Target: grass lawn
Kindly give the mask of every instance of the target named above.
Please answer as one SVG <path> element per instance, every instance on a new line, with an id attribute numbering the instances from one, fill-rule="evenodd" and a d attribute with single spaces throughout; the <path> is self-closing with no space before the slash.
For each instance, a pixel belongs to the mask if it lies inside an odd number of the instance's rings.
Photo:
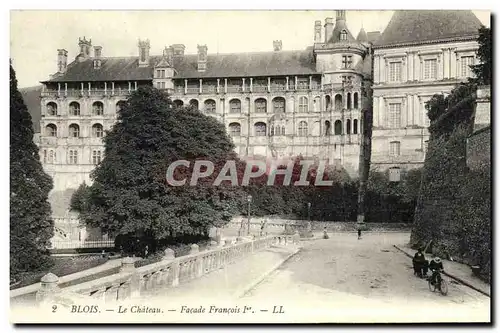
<path id="1" fill-rule="evenodd" d="M 95 267 L 107 262 L 108 258 L 103 258 L 99 255 L 85 255 L 87 256 L 64 257 L 53 257 L 54 264 L 51 268 L 44 271 L 22 273 L 17 277 L 19 283 L 11 285 L 10 289 L 15 289 L 30 285 L 39 282 L 44 275 L 50 272 L 60 277 Z"/>

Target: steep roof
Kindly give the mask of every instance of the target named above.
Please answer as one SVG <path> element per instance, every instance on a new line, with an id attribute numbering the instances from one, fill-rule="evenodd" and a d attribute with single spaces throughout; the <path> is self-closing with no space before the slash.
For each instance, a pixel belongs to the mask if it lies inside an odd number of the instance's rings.
<path id="1" fill-rule="evenodd" d="M 40 97 L 42 89 L 42 86 L 34 86 L 36 87 L 22 88 L 18 88 L 23 98 L 25 104 L 32 118 L 34 133 L 40 133 L 40 129 L 41 109 Z"/>
<path id="2" fill-rule="evenodd" d="M 369 42 L 374 43 L 381 35 L 380 31 L 372 31 L 367 33 L 367 38 Z"/>
<path id="3" fill-rule="evenodd" d="M 469 10 L 401 10 L 394 13 L 388 25 L 380 37 L 375 43 L 375 47 L 379 47 L 395 45 L 414 44 L 458 38 L 471 37 L 477 35 L 481 23 L 477 17 Z"/>
<path id="4" fill-rule="evenodd" d="M 329 41 L 331 43 L 335 43 L 340 41 L 340 34 L 344 29 L 347 33 L 347 40 L 350 41 L 356 41 L 356 40 L 347 27 L 345 20 L 337 20 L 331 37 Z"/>
<path id="5" fill-rule="evenodd" d="M 176 78 L 241 77 L 254 76 L 299 75 L 317 74 L 313 60 L 313 54 L 311 49 L 306 50 L 246 53 L 214 54 L 207 56 L 207 68 L 205 72 L 197 72 L 198 57 L 195 53 L 173 58 L 173 66 L 177 73 Z M 71 63 L 64 74 L 49 80 L 49 82 L 100 81 L 116 81 L 125 80 L 136 81 L 152 79 L 154 65 L 161 60 L 163 56 L 152 56 L 150 60 L 150 66 L 144 67 L 138 67 L 138 57 L 102 58 L 101 68 L 95 70 L 91 59 L 81 62 Z"/>
<path id="6" fill-rule="evenodd" d="M 361 28 L 356 39 L 358 40 L 356 41 L 362 42 L 366 42 L 368 41 L 368 37 L 366 31 L 365 32 L 364 28 Z"/>

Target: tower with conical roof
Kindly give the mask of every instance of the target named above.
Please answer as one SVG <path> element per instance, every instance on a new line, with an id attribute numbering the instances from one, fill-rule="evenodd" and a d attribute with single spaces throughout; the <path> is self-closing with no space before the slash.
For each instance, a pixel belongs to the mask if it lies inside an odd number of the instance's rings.
<path id="1" fill-rule="evenodd" d="M 344 165 L 349 164 L 356 165 L 359 160 L 360 138 L 363 100 L 366 96 L 364 87 L 370 80 L 370 69 L 371 59 L 367 39 L 360 41 L 354 38 L 347 25 L 346 10 L 336 10 L 335 25 L 330 17 L 325 19 L 325 34 L 324 43 L 314 43 L 314 51 L 316 70 L 322 73 L 325 103 L 329 119 L 325 119 L 325 127 L 332 126 L 334 135 L 340 135 L 331 154 L 336 163 Z M 314 27 L 317 29 L 317 22 Z"/>

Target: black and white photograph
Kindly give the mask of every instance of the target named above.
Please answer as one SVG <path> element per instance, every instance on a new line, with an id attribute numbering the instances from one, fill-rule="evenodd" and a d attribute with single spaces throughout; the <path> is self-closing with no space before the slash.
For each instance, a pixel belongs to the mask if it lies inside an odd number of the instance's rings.
<path id="1" fill-rule="evenodd" d="M 151 10 L 10 10 L 10 218 L 9 233 L 10 323 L 17 324 L 418 324 L 492 323 L 491 283 L 493 274 L 491 100 L 493 67 L 491 11 L 435 9 L 368 10 L 335 9 L 287 10 Z"/>

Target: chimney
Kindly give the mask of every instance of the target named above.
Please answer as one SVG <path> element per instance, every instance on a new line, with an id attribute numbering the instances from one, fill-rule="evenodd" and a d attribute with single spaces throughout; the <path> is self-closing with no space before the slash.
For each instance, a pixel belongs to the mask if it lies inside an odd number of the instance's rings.
<path id="1" fill-rule="evenodd" d="M 83 39 L 81 38 L 79 38 L 79 42 L 80 54 L 76 57 L 77 61 L 81 62 L 86 60 L 90 58 L 90 50 L 92 45 L 91 43 L 91 39 L 90 39 L 87 41 L 84 35 Z"/>
<path id="2" fill-rule="evenodd" d="M 344 10 L 337 10 L 336 13 L 336 19 L 337 23 L 339 21 L 345 21 L 346 19 L 346 11 Z"/>
<path id="3" fill-rule="evenodd" d="M 317 43 L 321 43 L 321 22 L 322 21 L 319 20 L 315 21 L 314 32 L 314 42 Z"/>
<path id="4" fill-rule="evenodd" d="M 94 69 L 99 69 L 101 66 L 102 61 L 101 56 L 102 47 L 100 46 L 94 46 Z"/>
<path id="5" fill-rule="evenodd" d="M 207 50 L 208 50 L 206 45 L 198 45 L 198 70 L 199 72 L 203 72 L 206 70 L 207 66 Z"/>
<path id="6" fill-rule="evenodd" d="M 334 26 L 333 22 L 333 18 L 326 18 L 324 27 L 325 29 L 325 43 L 328 43 L 331 38 L 333 34 L 333 30 Z"/>
<path id="7" fill-rule="evenodd" d="M 67 64 L 67 56 L 68 52 L 64 49 L 58 49 L 58 60 L 57 58 L 58 73 L 64 73 L 66 72 Z"/>
<path id="8" fill-rule="evenodd" d="M 175 44 L 171 45 L 172 50 L 173 48 L 174 53 L 174 57 L 180 57 L 184 56 L 185 46 L 184 44 Z"/>
<path id="9" fill-rule="evenodd" d="M 139 65 L 140 67 L 144 67 L 149 66 L 150 54 L 149 55 L 150 47 L 150 43 L 149 39 L 142 41 L 139 39 L 138 45 L 139 51 Z"/>
<path id="10" fill-rule="evenodd" d="M 282 41 L 280 40 L 275 40 L 274 39 L 273 44 L 274 51 L 281 51 L 282 49 Z"/>

